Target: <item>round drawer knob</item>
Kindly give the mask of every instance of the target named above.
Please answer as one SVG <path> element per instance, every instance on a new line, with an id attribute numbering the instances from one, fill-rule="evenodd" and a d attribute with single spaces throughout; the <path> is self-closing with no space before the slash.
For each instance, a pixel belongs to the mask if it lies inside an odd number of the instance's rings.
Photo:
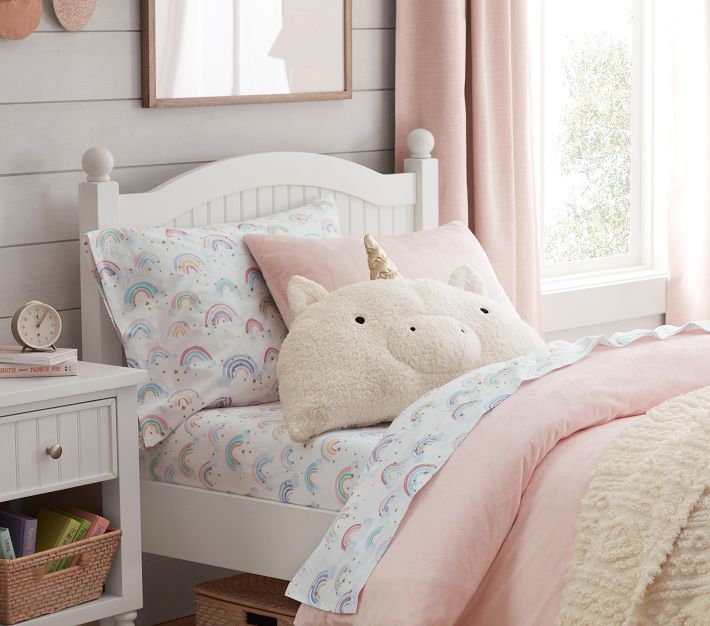
<path id="1" fill-rule="evenodd" d="M 61 444 L 55 444 L 51 446 L 48 446 L 45 451 L 47 455 L 56 460 L 60 458 L 62 455 L 63 450 Z"/>

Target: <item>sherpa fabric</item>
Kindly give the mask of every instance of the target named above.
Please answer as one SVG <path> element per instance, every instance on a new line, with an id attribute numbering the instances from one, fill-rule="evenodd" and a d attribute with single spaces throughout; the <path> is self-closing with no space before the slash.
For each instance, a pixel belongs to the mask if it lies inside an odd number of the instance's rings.
<path id="1" fill-rule="evenodd" d="M 292 439 L 301 442 L 328 430 L 374 424 L 392 419 L 423 394 L 467 372 L 487 364 L 527 354 L 543 343 L 536 332 L 505 306 L 481 294 L 482 283 L 471 267 L 463 266 L 452 274 L 451 285 L 435 280 L 376 280 L 347 285 L 329 294 L 321 285 L 300 276 L 291 278 L 288 291 L 289 304 L 295 318 L 282 348 L 278 365 L 278 376 L 285 421 Z"/>
<path id="2" fill-rule="evenodd" d="M 606 450 L 594 473 L 584 502 L 558 622 L 562 626 L 706 625 L 710 623 L 710 386 L 665 402 L 648 412 L 641 420 L 624 431 Z"/>

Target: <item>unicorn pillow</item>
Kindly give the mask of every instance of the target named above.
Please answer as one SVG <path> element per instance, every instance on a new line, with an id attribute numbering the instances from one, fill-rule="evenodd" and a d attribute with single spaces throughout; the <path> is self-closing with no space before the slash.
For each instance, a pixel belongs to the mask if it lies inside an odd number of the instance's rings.
<path id="1" fill-rule="evenodd" d="M 238 224 L 225 224 L 194 228 L 102 229 L 85 235 L 84 248 L 100 287 L 106 305 L 121 339 L 129 366 L 148 369 L 150 381 L 138 389 L 138 410 L 143 444 L 149 448 L 160 442 L 192 415 L 203 408 L 237 406 L 269 402 L 278 399 L 276 364 L 286 328 L 262 276 L 242 238 L 245 233 L 267 233 L 303 236 L 339 236 L 338 209 L 331 200 L 321 200 L 311 205 Z"/>

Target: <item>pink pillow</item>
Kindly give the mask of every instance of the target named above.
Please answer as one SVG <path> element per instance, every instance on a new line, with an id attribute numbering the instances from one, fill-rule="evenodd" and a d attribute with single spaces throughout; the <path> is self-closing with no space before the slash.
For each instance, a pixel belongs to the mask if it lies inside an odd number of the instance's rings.
<path id="1" fill-rule="evenodd" d="M 319 238 L 250 234 L 243 239 L 260 268 L 287 327 L 293 318 L 288 306 L 286 293 L 288 282 L 293 275 L 300 275 L 315 281 L 332 291 L 344 285 L 369 280 L 369 273 L 363 240 L 359 238 Z M 500 284 L 486 255 L 476 238 L 463 223 L 455 221 L 431 230 L 420 231 L 398 236 L 376 236 L 377 240 L 405 278 L 418 279 L 428 278 L 447 282 L 454 269 L 465 264 L 471 265 L 484 282 L 488 297 L 514 309 L 508 297 Z"/>

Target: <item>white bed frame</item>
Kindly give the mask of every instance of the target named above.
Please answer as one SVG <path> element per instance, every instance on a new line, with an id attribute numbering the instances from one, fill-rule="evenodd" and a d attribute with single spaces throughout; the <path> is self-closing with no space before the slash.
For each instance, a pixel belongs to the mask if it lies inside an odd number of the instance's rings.
<path id="1" fill-rule="evenodd" d="M 404 160 L 404 173 L 384 175 L 360 165 L 331 156 L 310 153 L 276 152 L 241 156 L 213 162 L 182 174 L 146 193 L 120 194 L 118 183 L 110 180 L 114 157 L 104 148 L 90 148 L 81 160 L 88 179 L 79 185 L 80 233 L 108 226 L 194 226 L 226 222 L 237 222 L 307 204 L 328 192 L 335 192 L 344 236 L 401 234 L 438 226 L 438 161 L 431 156 L 435 138 L 424 128 L 411 131 L 406 142 L 412 155 Z M 142 480 L 141 485 L 141 517 L 143 550 L 151 553 L 289 580 L 323 537 L 336 512 L 152 481 Z M 124 361 L 120 343 L 104 309 L 88 264 L 81 260 L 82 360 L 119 365 Z"/>

